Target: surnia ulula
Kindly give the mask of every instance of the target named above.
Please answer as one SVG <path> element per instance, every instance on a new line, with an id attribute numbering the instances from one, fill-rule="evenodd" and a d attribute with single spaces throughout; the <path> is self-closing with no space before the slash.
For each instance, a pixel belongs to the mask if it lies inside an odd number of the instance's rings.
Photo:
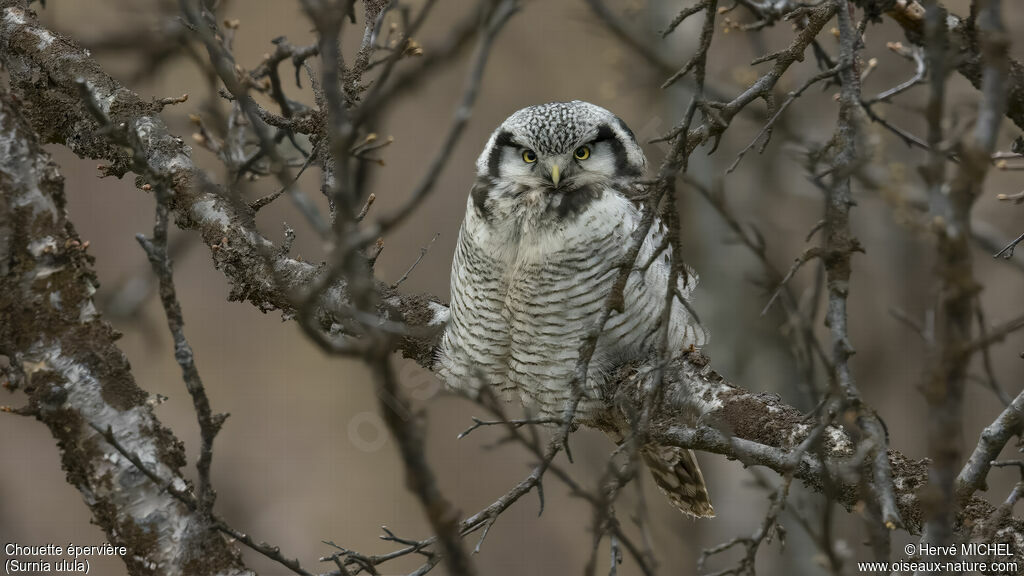
<path id="1" fill-rule="evenodd" d="M 629 128 L 615 114 L 593 104 L 577 101 L 533 106 L 514 112 L 491 136 L 477 162 L 477 178 L 469 196 L 452 266 L 450 315 L 438 355 L 438 370 L 448 386 L 474 397 L 484 385 L 508 397 L 516 394 L 538 418 L 561 418 L 573 397 L 572 383 L 582 342 L 594 331 L 618 273 L 618 264 L 632 245 L 631 236 L 642 220 L 642 207 L 634 201 L 647 160 Z M 609 371 L 622 363 L 653 358 L 661 347 L 661 323 L 669 282 L 671 249 L 661 251 L 666 230 L 657 220 L 647 235 L 625 289 L 623 312 L 612 313 L 599 336 L 583 387 L 586 393 L 575 413 L 576 423 L 593 425 L 607 409 L 599 389 Z M 641 451 L 659 487 L 681 511 L 697 516 L 714 515 L 702 475 L 691 450 L 647 444 Z M 689 279 L 674 279 L 679 291 L 672 301 L 667 348 L 675 355 L 705 342 L 705 334 L 678 298 L 687 298 L 696 281 L 691 272 Z M 611 434 L 620 442 L 628 431 Z"/>

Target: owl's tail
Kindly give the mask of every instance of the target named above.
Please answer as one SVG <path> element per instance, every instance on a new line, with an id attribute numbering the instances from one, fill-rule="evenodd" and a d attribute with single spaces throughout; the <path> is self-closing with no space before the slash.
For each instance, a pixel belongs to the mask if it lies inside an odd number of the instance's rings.
<path id="1" fill-rule="evenodd" d="M 698 517 L 714 517 L 714 510 L 702 474 L 692 450 L 669 446 L 650 444 L 643 447 L 641 452 L 657 486 L 679 510 L 686 514 Z"/>

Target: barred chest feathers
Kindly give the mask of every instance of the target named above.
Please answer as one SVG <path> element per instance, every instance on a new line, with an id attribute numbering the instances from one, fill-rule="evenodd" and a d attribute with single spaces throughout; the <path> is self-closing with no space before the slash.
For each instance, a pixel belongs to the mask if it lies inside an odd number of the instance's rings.
<path id="1" fill-rule="evenodd" d="M 551 198 L 550 190 L 536 189 L 510 194 L 491 194 L 487 199 L 469 198 L 452 271 L 452 315 L 441 349 L 442 374 L 449 386 L 475 395 L 483 384 L 492 386 L 509 398 L 515 394 L 540 417 L 560 417 L 573 394 L 570 386 L 583 340 L 595 330 L 618 272 L 617 265 L 631 246 L 633 232 L 642 218 L 635 204 L 614 188 L 604 186 L 599 192 L 583 191 L 589 199 L 577 202 L 577 212 L 566 218 L 557 214 L 564 197 Z M 596 392 L 605 373 L 619 363 L 649 355 L 656 347 L 668 283 L 670 250 L 665 252 L 643 272 L 633 271 L 625 290 L 626 310 L 611 315 L 600 336 L 588 369 L 587 396 L 576 410 L 581 423 L 593 419 L 604 406 Z M 703 331 L 689 325 L 685 308 L 677 300 L 670 318 L 669 338 L 677 349 L 703 344 Z M 646 264 L 660 244 L 665 231 L 657 222 L 645 242 L 638 261 Z M 685 294 L 693 284 L 693 278 L 688 287 L 678 286 Z"/>

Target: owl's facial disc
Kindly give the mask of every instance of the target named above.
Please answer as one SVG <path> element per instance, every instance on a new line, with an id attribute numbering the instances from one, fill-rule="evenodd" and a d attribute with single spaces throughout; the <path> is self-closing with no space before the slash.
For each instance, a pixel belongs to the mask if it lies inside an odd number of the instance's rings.
<path id="1" fill-rule="evenodd" d="M 580 214 L 605 193 L 628 189 L 644 171 L 646 163 L 643 152 L 633 134 L 622 120 L 603 108 L 581 101 L 543 104 L 522 109 L 511 115 L 495 130 L 477 161 L 477 180 L 471 191 L 472 204 L 487 222 L 505 222 L 510 215 L 537 214 L 563 219 Z"/>
<path id="2" fill-rule="evenodd" d="M 646 163 L 643 153 L 633 134 L 622 120 L 604 108 L 580 101 L 542 104 L 521 109 L 505 120 L 494 133 L 477 162 L 479 177 L 532 188 L 568 189 L 601 181 L 631 179 L 642 174 Z M 558 171 L 557 185 L 552 171 L 557 165 Z"/>

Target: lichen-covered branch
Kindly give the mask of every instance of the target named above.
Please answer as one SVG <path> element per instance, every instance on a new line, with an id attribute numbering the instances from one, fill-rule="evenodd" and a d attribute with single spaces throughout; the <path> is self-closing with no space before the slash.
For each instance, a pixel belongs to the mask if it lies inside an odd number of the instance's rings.
<path id="1" fill-rule="evenodd" d="M 774 395 L 750 392 L 736 386 L 712 370 L 709 359 L 701 354 L 693 353 L 666 368 L 664 402 L 652 417 L 649 436 L 659 441 L 723 455 L 749 465 L 759 465 L 783 474 L 790 468 L 789 457 L 814 428 L 814 419 L 787 405 Z M 793 475 L 806 485 L 820 492 L 826 480 L 833 482 L 838 502 L 850 510 L 862 501 L 863 493 L 858 486 L 865 462 L 855 450 L 856 444 L 840 427 L 828 426 L 822 436 L 824 461 L 815 453 L 803 453 Z M 888 449 L 888 456 L 899 515 L 908 531 L 917 535 L 922 529 L 922 502 L 918 492 L 928 480 L 928 462 L 909 459 L 895 449 Z M 620 399 L 632 410 L 639 410 L 643 405 L 645 395 L 642 376 L 626 366 L 616 375 L 615 384 Z M 964 497 L 958 525 L 968 525 L 989 521 L 996 507 L 974 494 Z M 998 528 L 1016 550 L 1024 551 L 1024 522 L 1008 516 Z M 698 422 L 695 427 L 682 426 L 679 422 Z"/>
<path id="2" fill-rule="evenodd" d="M 231 284 L 230 301 L 248 301 L 263 311 L 278 310 L 289 316 L 295 313 L 294 295 L 311 285 L 321 272 L 319 266 L 293 258 L 255 230 L 252 209 L 240 202 L 232 202 L 229 195 L 193 164 L 190 147 L 182 139 L 169 133 L 155 106 L 110 78 L 80 45 L 41 26 L 22 0 L 1 0 L 0 5 L 0 56 L 10 72 L 12 84 L 20 97 L 22 111 L 44 141 L 63 144 L 79 156 L 109 161 L 108 173 L 119 176 L 127 173 L 132 163 L 131 153 L 99 136 L 99 124 L 79 97 L 78 79 L 82 79 L 112 125 L 124 124 L 137 134 L 150 173 L 172 184 L 172 211 L 178 227 L 199 232 L 215 263 Z M 401 313 L 412 314 L 411 323 L 424 323 L 434 316 L 431 297 L 399 296 L 387 286 L 380 286 L 384 302 L 394 320 L 402 320 Z M 324 292 L 314 315 L 325 332 L 344 320 L 330 311 L 344 308 L 344 284 L 340 282 Z M 405 343 L 407 353 L 425 360 L 430 349 L 411 339 Z"/>
<path id="3" fill-rule="evenodd" d="M 113 344 L 117 336 L 111 326 L 99 318 L 92 299 L 97 285 L 90 256 L 66 216 L 62 177 L 19 112 L 22 104 L 0 91 L 0 318 L 0 352 L 25 374 L 25 389 L 31 403 L 22 411 L 33 415 L 50 429 L 60 447 L 63 467 L 71 484 L 77 488 L 111 543 L 125 546 L 128 552 L 123 559 L 132 575 L 150 574 L 185 575 L 250 575 L 232 544 L 203 515 L 174 498 L 171 493 L 189 490 L 178 471 L 186 464 L 183 444 L 154 417 L 149 395 L 135 384 L 125 355 Z M 156 484 L 106 440 L 100 430 L 107 430 L 124 446 L 163 478 L 173 479 L 171 487 Z"/>

